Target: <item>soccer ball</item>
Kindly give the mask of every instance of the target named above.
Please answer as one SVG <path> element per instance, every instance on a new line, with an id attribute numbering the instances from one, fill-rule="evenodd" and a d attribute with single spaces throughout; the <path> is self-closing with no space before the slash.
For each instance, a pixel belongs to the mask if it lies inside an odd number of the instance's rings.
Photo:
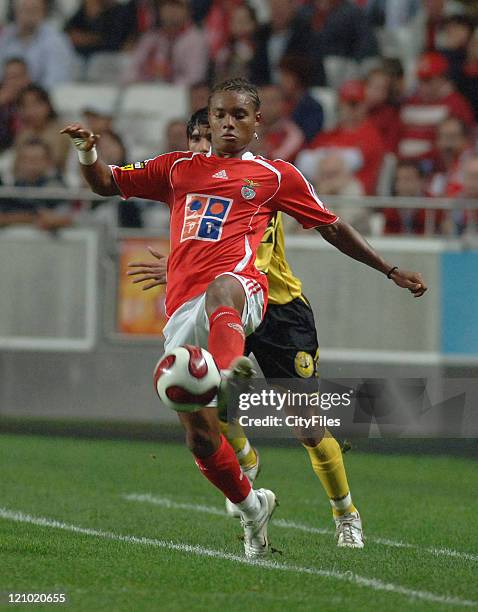
<path id="1" fill-rule="evenodd" d="M 164 354 L 156 365 L 154 372 L 154 386 L 160 398 L 166 406 L 178 412 L 193 412 L 210 403 L 217 394 L 221 379 L 219 371 L 211 354 L 198 346 L 185 345 L 173 349 Z"/>

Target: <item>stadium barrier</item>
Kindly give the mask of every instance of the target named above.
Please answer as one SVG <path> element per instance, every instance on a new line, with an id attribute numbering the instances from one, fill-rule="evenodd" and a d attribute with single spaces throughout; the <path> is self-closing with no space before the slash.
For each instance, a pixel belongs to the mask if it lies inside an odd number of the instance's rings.
<path id="1" fill-rule="evenodd" d="M 137 231 L 115 230 L 107 226 L 92 225 L 88 215 L 82 215 L 81 226 L 49 234 L 26 226 L 0 229 L 0 405 L 0 416 L 68 417 L 151 422 L 175 422 L 175 415 L 160 409 L 151 384 L 152 369 L 162 351 L 161 335 L 146 336 L 120 328 L 118 314 L 122 307 L 119 256 L 124 245 L 139 238 L 142 248 L 155 237 L 151 230 Z M 460 237 L 371 237 L 372 244 L 392 263 L 422 272 L 431 289 L 422 300 L 413 300 L 408 293 L 391 286 L 382 275 L 349 260 L 314 233 L 287 236 L 287 254 L 294 271 L 302 278 L 304 289 L 316 312 L 321 346 L 321 375 L 325 377 L 469 375 L 478 368 L 478 330 L 475 322 L 478 303 L 476 272 L 478 264 L 478 237 L 471 230 Z M 440 207 L 447 210 L 476 208 L 476 202 L 449 200 L 401 200 L 360 198 L 360 206 Z M 64 200 L 100 200 L 86 190 L 23 190 L 2 187 L 0 197 L 37 197 Z M 162 300 L 153 300 L 155 309 L 161 308 Z M 340 198 L 342 206 L 351 203 Z"/>

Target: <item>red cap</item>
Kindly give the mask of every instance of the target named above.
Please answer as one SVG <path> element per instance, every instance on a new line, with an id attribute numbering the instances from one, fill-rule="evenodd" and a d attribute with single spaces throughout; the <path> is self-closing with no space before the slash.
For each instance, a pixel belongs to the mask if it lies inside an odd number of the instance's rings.
<path id="1" fill-rule="evenodd" d="M 442 54 L 435 52 L 430 52 L 422 55 L 418 61 L 417 70 L 417 74 L 418 78 L 423 80 L 445 75 L 449 69 L 449 65 L 447 59 Z"/>
<path id="2" fill-rule="evenodd" d="M 339 94 L 340 100 L 347 102 L 363 102 L 365 99 L 365 87 L 362 81 L 356 80 L 350 80 L 343 83 L 339 89 Z"/>

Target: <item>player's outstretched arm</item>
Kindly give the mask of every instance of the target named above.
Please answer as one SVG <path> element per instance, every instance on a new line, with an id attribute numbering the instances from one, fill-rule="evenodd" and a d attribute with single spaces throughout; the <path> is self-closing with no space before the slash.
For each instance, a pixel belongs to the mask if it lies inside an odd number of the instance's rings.
<path id="1" fill-rule="evenodd" d="M 347 223 L 339 219 L 337 222 L 330 225 L 317 227 L 316 229 L 322 236 L 326 240 L 340 251 L 356 260 L 361 262 L 387 275 L 400 287 L 405 288 L 412 292 L 415 297 L 420 297 L 427 291 L 427 287 L 420 273 L 406 271 L 392 265 L 382 258 L 365 239 L 360 233 Z"/>
<path id="2" fill-rule="evenodd" d="M 78 153 L 81 172 L 87 182 L 95 193 L 105 196 L 120 195 L 119 189 L 114 181 L 110 167 L 97 158 L 96 146 L 99 136 L 84 128 L 81 124 L 75 123 L 67 126 L 60 132 L 69 135 Z"/>

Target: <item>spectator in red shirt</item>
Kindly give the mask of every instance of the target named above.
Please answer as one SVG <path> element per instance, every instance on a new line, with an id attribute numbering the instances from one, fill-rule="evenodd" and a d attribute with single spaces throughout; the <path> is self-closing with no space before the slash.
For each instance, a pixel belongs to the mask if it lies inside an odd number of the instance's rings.
<path id="1" fill-rule="evenodd" d="M 187 4 L 181 0 L 164 0 L 160 6 L 159 12 L 161 25 L 158 29 L 150 31 L 141 36 L 133 53 L 131 65 L 126 76 L 126 81 L 145 81 L 158 80 L 183 85 L 191 85 L 205 80 L 208 66 L 208 49 L 205 34 L 191 22 L 189 9 Z"/>
<path id="2" fill-rule="evenodd" d="M 399 137 L 399 112 L 397 106 L 391 103 L 391 77 L 383 68 L 376 68 L 369 72 L 365 85 L 365 100 L 367 108 L 367 115 L 370 121 L 374 124 L 381 136 L 387 152 L 394 152 L 397 146 Z"/>
<path id="3" fill-rule="evenodd" d="M 232 18 L 233 12 L 236 7 L 243 4 L 242 0 L 212 0 L 206 16 L 203 21 L 205 33 L 208 42 L 209 56 L 215 62 L 219 53 L 226 45 L 231 34 Z"/>
<path id="4" fill-rule="evenodd" d="M 462 120 L 456 117 L 449 117 L 440 124 L 437 130 L 436 149 L 436 170 L 432 177 L 428 189 L 430 195 L 436 197 L 452 197 L 461 191 L 463 186 L 463 167 L 464 163 L 472 154 L 471 144 L 469 140 L 466 126 Z"/>
<path id="5" fill-rule="evenodd" d="M 382 165 L 385 149 L 381 136 L 371 121 L 366 117 L 365 90 L 363 83 L 359 81 L 346 81 L 339 90 L 339 122 L 335 129 L 319 133 L 310 144 L 309 149 L 303 151 L 297 156 L 296 164 L 299 168 L 309 179 L 313 180 L 318 161 L 322 156 L 334 151 L 341 154 L 346 160 L 348 167 L 352 169 L 355 175 L 361 182 L 367 194 L 374 194 L 379 173 Z"/>
<path id="6" fill-rule="evenodd" d="M 437 52 L 423 54 L 418 62 L 417 71 L 419 82 L 417 93 L 409 98 L 402 106 L 400 115 L 401 121 L 400 141 L 398 147 L 398 153 L 401 157 L 428 160 L 432 158 L 436 129 L 440 122 L 452 115 L 462 119 L 467 126 L 472 126 L 474 122 L 473 112 L 468 102 L 455 88 L 448 76 L 449 65 L 445 57 Z"/>
<path id="7" fill-rule="evenodd" d="M 300 129 L 287 115 L 284 95 L 279 85 L 267 85 L 260 90 L 262 120 L 257 130 L 258 140 L 253 151 L 269 159 L 283 159 L 287 161 L 293 161 L 304 141 L 304 137 Z"/>

